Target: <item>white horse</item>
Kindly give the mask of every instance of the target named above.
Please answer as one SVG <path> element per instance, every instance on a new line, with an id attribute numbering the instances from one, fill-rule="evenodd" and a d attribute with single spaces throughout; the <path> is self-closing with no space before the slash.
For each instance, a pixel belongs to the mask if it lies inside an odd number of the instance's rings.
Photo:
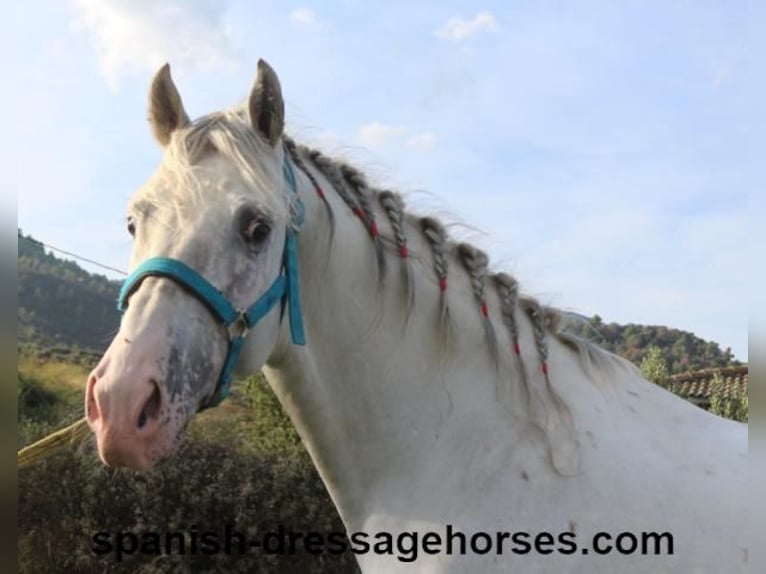
<path id="1" fill-rule="evenodd" d="M 746 567 L 747 426 L 711 415 L 647 381 L 625 361 L 558 329 L 556 312 L 518 294 L 516 281 L 504 274 L 489 274 L 486 255 L 469 245 L 452 243 L 437 220 L 408 215 L 399 194 L 371 188 L 358 170 L 295 143 L 284 134 L 284 104 L 275 72 L 262 61 L 247 105 L 189 121 L 166 64 L 156 75 L 150 90 L 150 121 L 155 136 L 166 152 L 157 172 L 129 203 L 128 228 L 134 239 L 131 266 L 135 270 L 120 298 L 125 309 L 119 332 L 88 380 L 85 405 L 101 459 L 109 465 L 148 469 L 174 452 L 187 422 L 199 409 L 215 405 L 225 395 L 233 365 L 243 375 L 262 369 L 302 438 L 344 522 L 363 572 L 585 572 L 743 572 Z"/>

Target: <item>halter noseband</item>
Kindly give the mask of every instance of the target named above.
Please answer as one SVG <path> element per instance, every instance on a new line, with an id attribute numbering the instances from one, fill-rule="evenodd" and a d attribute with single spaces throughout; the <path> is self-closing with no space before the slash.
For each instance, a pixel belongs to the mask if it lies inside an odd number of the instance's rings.
<path id="1" fill-rule="evenodd" d="M 244 340 L 248 333 L 279 301 L 282 305 L 282 319 L 286 306 L 288 310 L 292 342 L 297 345 L 305 345 L 305 337 L 300 304 L 296 234 L 302 225 L 304 217 L 303 204 L 298 196 L 294 173 L 287 157 L 284 158 L 283 173 L 292 193 L 296 194 L 291 222 L 287 227 L 281 268 L 280 273 L 268 289 L 247 309 L 239 310 L 213 285 L 199 273 L 178 260 L 166 257 L 156 257 L 148 259 L 138 266 L 123 283 L 118 300 L 118 308 L 122 313 L 127 307 L 129 297 L 146 277 L 157 276 L 172 279 L 203 303 L 226 330 L 228 338 L 228 352 L 214 391 L 200 406 L 200 410 L 216 406 L 228 395 L 234 368 L 237 362 Z"/>

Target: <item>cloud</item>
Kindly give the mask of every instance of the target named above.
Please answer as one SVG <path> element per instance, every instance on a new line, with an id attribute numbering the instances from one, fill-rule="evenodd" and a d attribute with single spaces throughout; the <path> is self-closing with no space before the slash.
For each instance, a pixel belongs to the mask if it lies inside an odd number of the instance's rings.
<path id="1" fill-rule="evenodd" d="M 315 14 L 310 8 L 301 7 L 303 8 L 297 8 L 291 11 L 289 15 L 290 20 L 294 22 L 299 24 L 308 25 L 314 24 L 318 21 Z"/>
<path id="2" fill-rule="evenodd" d="M 409 137 L 406 142 L 406 146 L 411 149 L 418 151 L 429 151 L 433 149 L 437 140 L 436 136 L 431 132 L 423 132 Z"/>
<path id="3" fill-rule="evenodd" d="M 497 20 L 489 11 L 479 11 L 473 19 L 469 20 L 458 17 L 452 17 L 448 21 L 441 29 L 435 32 L 435 36 L 455 41 L 461 41 L 473 35 L 482 29 L 493 31 L 497 29 Z"/>
<path id="4" fill-rule="evenodd" d="M 436 145 L 437 139 L 435 134 L 431 132 L 425 132 L 410 134 L 410 130 L 407 127 L 399 125 L 389 125 L 375 121 L 360 127 L 358 134 L 358 138 L 362 145 L 372 148 L 379 148 L 388 147 L 394 145 L 402 145 L 412 150 L 424 152 L 429 151 Z"/>
<path id="5" fill-rule="evenodd" d="M 288 124 L 293 130 L 293 135 L 306 145 L 313 148 L 324 150 L 328 152 L 342 149 L 347 143 L 339 134 L 331 130 L 299 128 L 295 128 L 294 125 Z"/>
<path id="6" fill-rule="evenodd" d="M 403 126 L 387 125 L 376 121 L 362 126 L 359 130 L 359 138 L 362 144 L 371 147 L 380 147 L 390 143 L 394 140 L 398 139 L 406 134 L 407 128 Z"/>
<path id="7" fill-rule="evenodd" d="M 94 41 L 104 79 L 112 90 L 117 91 L 120 77 L 127 72 L 153 71 L 166 61 L 189 64 L 205 69 L 236 64 L 235 50 L 232 45 L 230 31 L 222 22 L 228 2 L 215 2 L 204 0 L 151 2 L 144 0 L 74 0 L 79 14 L 78 24 L 90 33 Z"/>

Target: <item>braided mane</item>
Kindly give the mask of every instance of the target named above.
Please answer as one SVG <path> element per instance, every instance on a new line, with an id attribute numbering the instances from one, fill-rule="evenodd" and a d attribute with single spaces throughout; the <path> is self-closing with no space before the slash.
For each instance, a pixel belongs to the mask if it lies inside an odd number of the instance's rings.
<path id="1" fill-rule="evenodd" d="M 478 312 L 484 327 L 486 341 L 494 362 L 498 364 L 498 345 L 487 302 L 487 289 L 494 288 L 500 301 L 500 312 L 503 324 L 508 330 L 513 347 L 513 354 L 521 361 L 519 320 L 516 313 L 520 310 L 531 323 L 540 370 L 545 377 L 546 385 L 554 396 L 548 378 L 548 341 L 552 336 L 577 353 L 584 368 L 597 374 L 603 374 L 611 368 L 620 367 L 634 368 L 631 364 L 599 347 L 595 343 L 563 330 L 561 311 L 542 305 L 533 298 L 519 296 L 518 282 L 506 273 L 489 273 L 489 259 L 486 253 L 467 243 L 457 243 L 450 239 L 444 226 L 432 216 L 418 217 L 406 212 L 403 197 L 396 192 L 371 187 L 363 173 L 347 163 L 330 158 L 318 150 L 299 144 L 287 136 L 283 136 L 286 152 L 294 163 L 307 177 L 324 203 L 330 218 L 331 238 L 334 232 L 335 216 L 325 194 L 308 167 L 313 167 L 330 182 L 334 190 L 365 227 L 374 244 L 380 283 L 385 279 L 386 263 L 383 240 L 379 234 L 373 206 L 376 201 L 383 210 L 393 232 L 394 246 L 403 264 L 406 300 L 406 319 L 410 316 L 415 304 L 414 277 L 409 259 L 408 233 L 420 233 L 430 248 L 432 267 L 440 293 L 440 325 L 443 336 L 448 340 L 450 335 L 450 311 L 447 297 L 450 255 L 459 263 L 460 269 L 468 276 Z M 526 387 L 525 368 L 521 372 Z"/>

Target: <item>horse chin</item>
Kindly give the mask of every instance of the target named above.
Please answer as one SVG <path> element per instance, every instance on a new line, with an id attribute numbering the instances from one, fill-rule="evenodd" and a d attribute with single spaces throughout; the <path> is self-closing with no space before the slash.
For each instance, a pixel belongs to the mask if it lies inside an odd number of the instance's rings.
<path id="1" fill-rule="evenodd" d="M 144 471 L 151 471 L 162 467 L 174 457 L 183 438 L 187 426 L 191 419 L 190 417 L 177 426 L 172 424 L 168 425 L 163 428 L 163 433 L 157 438 L 156 442 L 148 446 L 144 454 L 141 458 L 139 466 L 135 467 L 135 470 Z"/>
<path id="2" fill-rule="evenodd" d="M 160 428 L 160 433 L 150 441 L 142 444 L 138 440 L 131 449 L 117 449 L 102 440 L 97 440 L 97 448 L 99 457 L 105 465 L 117 468 L 125 468 L 141 472 L 146 472 L 155 470 L 171 459 L 176 452 L 181 441 L 186 424 L 178 425 L 177 429 L 171 427 L 176 426 L 171 423 Z M 128 440 L 134 439 L 131 436 Z"/>
<path id="3" fill-rule="evenodd" d="M 165 458 L 156 449 L 150 449 L 132 452 L 129 456 L 123 455 L 117 455 L 98 444 L 98 456 L 104 465 L 114 468 L 126 468 L 138 471 L 148 471 L 153 469 L 159 462 Z"/>

